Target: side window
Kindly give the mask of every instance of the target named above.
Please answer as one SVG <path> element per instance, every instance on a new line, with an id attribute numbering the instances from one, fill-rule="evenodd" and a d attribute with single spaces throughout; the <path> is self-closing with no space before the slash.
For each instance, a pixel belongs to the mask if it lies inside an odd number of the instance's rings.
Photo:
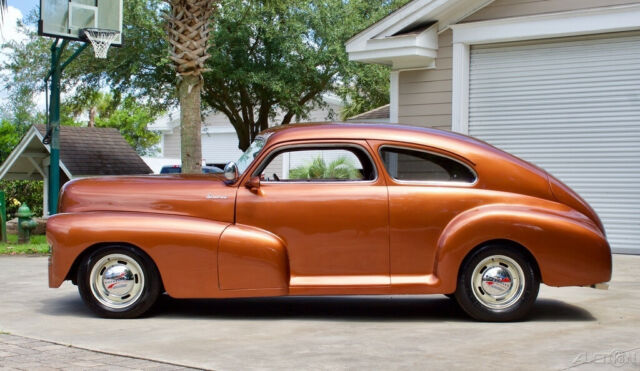
<path id="1" fill-rule="evenodd" d="M 403 148 L 387 147 L 383 147 L 380 151 L 385 167 L 392 178 L 403 181 L 423 181 L 446 182 L 456 182 L 473 183 L 476 178 L 475 174 L 465 165 L 455 160 L 439 155 L 427 152 Z"/>
<path id="2" fill-rule="evenodd" d="M 356 147 L 347 146 L 341 147 L 293 147 L 275 152 L 274 156 L 269 156 L 263 165 L 259 168 L 258 173 L 263 181 L 279 182 L 294 181 L 311 181 L 315 182 L 328 181 L 347 181 L 374 180 L 376 176 L 375 168 L 371 160 L 364 150 Z"/>

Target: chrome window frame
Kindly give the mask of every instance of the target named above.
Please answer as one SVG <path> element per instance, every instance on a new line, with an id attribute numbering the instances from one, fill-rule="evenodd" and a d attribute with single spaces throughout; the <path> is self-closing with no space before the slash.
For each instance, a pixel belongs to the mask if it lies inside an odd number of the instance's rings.
<path id="1" fill-rule="evenodd" d="M 468 164 L 453 157 L 434 151 L 403 146 L 383 144 L 378 149 L 378 153 L 385 172 L 391 180 L 399 184 L 414 185 L 423 185 L 446 186 L 454 186 L 473 187 L 478 183 L 479 179 L 477 172 Z M 448 181 L 411 180 L 403 180 L 393 177 L 389 172 L 385 163 L 382 150 L 386 148 L 391 148 L 426 153 L 430 155 L 442 157 L 460 164 L 470 171 L 470 172 L 474 177 L 474 182 Z"/>
<path id="2" fill-rule="evenodd" d="M 307 180 L 293 180 L 277 181 L 261 180 L 261 184 L 326 184 L 330 185 L 341 184 L 372 184 L 377 182 L 379 178 L 379 172 L 375 162 L 369 151 L 364 147 L 358 144 L 350 143 L 343 143 L 338 142 L 334 143 L 322 143 L 312 144 L 308 143 L 302 144 L 296 144 L 286 145 L 273 149 L 256 168 L 256 169 L 251 176 L 259 176 L 263 170 L 267 167 L 274 157 L 292 148 L 307 148 L 310 150 L 326 147 L 330 148 L 351 147 L 364 152 L 373 167 L 374 174 L 374 178 L 370 180 L 345 180 L 339 181 L 333 180 L 323 181 L 319 181 L 311 179 Z"/>

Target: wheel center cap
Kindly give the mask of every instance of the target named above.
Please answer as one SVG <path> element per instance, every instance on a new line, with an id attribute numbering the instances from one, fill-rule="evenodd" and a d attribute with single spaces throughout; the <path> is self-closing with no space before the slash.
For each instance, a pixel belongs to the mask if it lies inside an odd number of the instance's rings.
<path id="1" fill-rule="evenodd" d="M 110 267 L 105 270 L 102 280 L 104 288 L 110 295 L 123 296 L 130 293 L 135 283 L 135 278 L 131 271 L 124 265 L 118 264 Z"/>
<path id="2" fill-rule="evenodd" d="M 513 284 L 511 275 L 505 268 L 501 267 L 491 267 L 484 272 L 482 278 L 482 289 L 488 294 L 495 297 L 499 297 L 505 295 L 511 288 Z"/>

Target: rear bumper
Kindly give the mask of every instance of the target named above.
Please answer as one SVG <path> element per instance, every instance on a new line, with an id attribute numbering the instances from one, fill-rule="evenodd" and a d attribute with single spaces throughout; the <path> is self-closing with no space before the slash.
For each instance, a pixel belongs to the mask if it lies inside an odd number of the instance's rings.
<path id="1" fill-rule="evenodd" d="M 54 272 L 53 271 L 52 256 L 49 256 L 48 259 L 48 286 L 51 288 L 55 288 L 59 286 L 55 286 L 54 282 L 54 278 L 53 276 Z"/>
<path id="2" fill-rule="evenodd" d="M 591 289 L 592 288 L 603 290 L 608 290 L 609 286 L 609 282 L 604 282 L 602 283 L 598 283 L 590 285 Z"/>

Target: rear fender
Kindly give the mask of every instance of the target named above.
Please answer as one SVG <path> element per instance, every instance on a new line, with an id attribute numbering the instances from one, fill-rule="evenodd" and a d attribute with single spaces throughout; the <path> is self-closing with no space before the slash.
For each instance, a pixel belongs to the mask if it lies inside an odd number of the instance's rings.
<path id="1" fill-rule="evenodd" d="M 525 247 L 534 258 L 539 268 L 542 282 L 552 286 L 562 286 L 585 285 L 609 281 L 611 276 L 611 252 L 605 237 L 593 222 L 570 208 L 558 207 L 553 209 L 514 205 L 488 205 L 475 208 L 459 215 L 450 222 L 443 232 L 438 242 L 434 271 L 443 283 L 443 291 L 450 292 L 455 291 L 459 269 L 465 257 L 476 247 L 493 240 L 509 240 Z"/>

